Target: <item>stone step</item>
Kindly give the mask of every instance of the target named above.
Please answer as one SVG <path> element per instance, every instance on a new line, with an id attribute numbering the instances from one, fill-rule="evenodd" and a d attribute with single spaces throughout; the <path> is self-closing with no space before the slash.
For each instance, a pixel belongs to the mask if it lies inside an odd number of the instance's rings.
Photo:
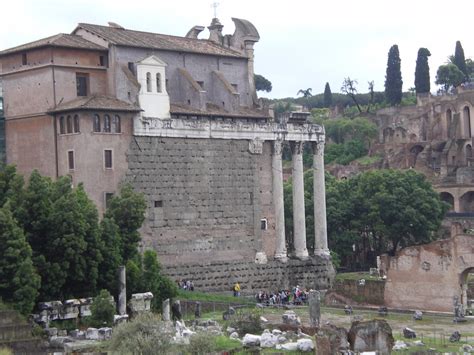
<path id="1" fill-rule="evenodd" d="M 19 323 L 25 323 L 24 319 L 15 311 L 11 310 L 0 310 L 0 326 L 7 325 L 11 325 Z"/>
<path id="2" fill-rule="evenodd" d="M 12 341 L 0 341 L 0 348 L 6 348 L 12 350 L 15 355 L 48 355 L 47 347 L 47 343 L 43 340 L 38 338 L 26 338 L 24 339 L 19 339 Z"/>
<path id="3" fill-rule="evenodd" d="M 31 333 L 32 327 L 28 324 L 23 324 L 18 324 L 6 325 L 0 326 L 0 341 L 23 339 L 30 337 L 31 337 Z"/>

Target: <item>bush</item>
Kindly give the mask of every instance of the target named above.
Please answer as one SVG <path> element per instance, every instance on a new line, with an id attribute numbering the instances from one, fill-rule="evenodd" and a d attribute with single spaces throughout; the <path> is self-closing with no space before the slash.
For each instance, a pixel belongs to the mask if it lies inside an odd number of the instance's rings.
<path id="1" fill-rule="evenodd" d="M 190 339 L 189 350 L 191 354 L 208 354 L 216 351 L 215 340 L 214 342 L 215 337 L 212 334 L 201 332 L 194 334 Z"/>
<path id="2" fill-rule="evenodd" d="M 257 334 L 261 333 L 263 330 L 260 319 L 262 313 L 257 309 L 253 309 L 251 310 L 245 310 L 237 311 L 230 323 L 230 327 L 236 328 L 240 336 L 244 336 L 246 333 Z"/>
<path id="3" fill-rule="evenodd" d="M 90 319 L 91 325 L 98 327 L 109 326 L 113 325 L 113 320 L 115 312 L 115 305 L 111 301 L 111 297 L 110 293 L 106 290 L 102 290 L 97 297 L 95 297 L 92 305 L 91 306 L 91 312 L 92 314 Z"/>
<path id="4" fill-rule="evenodd" d="M 168 326 L 165 322 L 161 321 L 160 317 L 151 313 L 146 313 L 138 316 L 128 323 L 122 323 L 115 328 L 110 342 L 110 348 L 114 353 L 123 354 L 140 354 L 145 355 L 164 354 L 169 353 L 172 347 L 171 341 L 174 331 L 173 326 Z"/>

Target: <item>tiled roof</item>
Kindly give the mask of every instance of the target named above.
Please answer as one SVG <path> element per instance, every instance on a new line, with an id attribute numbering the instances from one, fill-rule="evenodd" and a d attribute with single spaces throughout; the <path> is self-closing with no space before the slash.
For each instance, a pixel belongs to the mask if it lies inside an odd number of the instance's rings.
<path id="1" fill-rule="evenodd" d="M 108 50 L 105 48 L 76 35 L 64 34 L 61 33 L 50 37 L 45 38 L 32 42 L 8 49 L 0 52 L 0 56 L 1 56 L 21 51 L 42 47 L 52 46 L 56 47 L 77 48 L 81 49 L 100 50 Z"/>
<path id="2" fill-rule="evenodd" d="M 237 111 L 229 112 L 217 106 L 218 105 L 207 104 L 205 111 L 196 109 L 186 105 L 178 104 L 171 104 L 170 111 L 171 114 L 180 115 L 195 115 L 217 117 L 232 117 L 251 118 L 266 119 L 271 117 L 263 111 L 249 108 L 245 107 L 240 107 Z"/>
<path id="3" fill-rule="evenodd" d="M 246 57 L 237 51 L 217 44 L 211 41 L 207 40 L 167 35 L 154 33 L 137 31 L 114 27 L 96 25 L 90 24 L 80 23 L 74 32 L 81 28 L 95 34 L 116 45 L 133 47 L 148 48 L 175 51 L 209 54 L 220 56 L 235 57 Z"/>
<path id="4" fill-rule="evenodd" d="M 126 102 L 113 97 L 102 95 L 92 95 L 94 96 L 83 97 L 67 102 L 61 103 L 55 107 L 50 109 L 49 112 L 52 113 L 69 111 L 80 110 L 104 110 L 117 111 L 138 112 L 142 110 L 140 108 Z"/>

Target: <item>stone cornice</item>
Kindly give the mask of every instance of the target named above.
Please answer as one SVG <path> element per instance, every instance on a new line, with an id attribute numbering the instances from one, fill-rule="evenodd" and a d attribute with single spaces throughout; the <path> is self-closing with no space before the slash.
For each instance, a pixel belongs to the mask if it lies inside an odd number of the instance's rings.
<path id="1" fill-rule="evenodd" d="M 262 123 L 258 122 L 248 122 L 236 119 L 222 120 L 200 118 L 198 119 L 181 119 L 177 118 L 165 119 L 142 117 L 137 117 L 134 122 L 134 134 L 138 136 L 151 136 L 175 138 L 201 138 L 251 140 L 273 141 L 277 140 L 288 141 L 301 141 L 324 142 L 325 138 L 324 128 L 319 125 L 307 123 L 303 124 L 294 124 L 290 123 L 284 124 L 273 122 Z"/>

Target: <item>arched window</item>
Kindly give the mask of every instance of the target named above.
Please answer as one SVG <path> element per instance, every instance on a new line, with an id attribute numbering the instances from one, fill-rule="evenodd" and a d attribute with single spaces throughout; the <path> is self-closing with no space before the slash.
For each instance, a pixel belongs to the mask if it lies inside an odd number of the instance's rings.
<path id="1" fill-rule="evenodd" d="M 100 132 L 101 130 L 100 116 L 98 114 L 94 114 L 93 123 L 93 132 Z"/>
<path id="2" fill-rule="evenodd" d="M 106 114 L 105 116 L 104 114 L 104 118 L 103 131 L 106 132 L 111 132 L 111 123 L 110 116 Z"/>
<path id="3" fill-rule="evenodd" d="M 120 116 L 118 115 L 114 115 L 112 122 L 112 132 L 115 133 L 121 133 L 121 125 Z"/>
<path id="4" fill-rule="evenodd" d="M 160 93 L 162 92 L 161 79 L 161 75 L 162 74 L 158 73 L 156 75 L 156 82 L 157 92 Z"/>
<path id="5" fill-rule="evenodd" d="M 68 115 L 66 120 L 67 126 L 67 132 L 68 134 L 73 132 L 73 128 L 72 117 L 69 115 Z"/>
<path id="6" fill-rule="evenodd" d="M 74 133 L 79 133 L 80 131 L 79 121 L 79 117 L 76 113 L 76 115 L 74 115 L 73 121 L 73 125 Z"/>
<path id="7" fill-rule="evenodd" d="M 151 78 L 151 74 L 152 73 L 148 72 L 146 74 L 146 82 L 147 92 L 152 92 L 152 85 Z"/>
<path id="8" fill-rule="evenodd" d="M 470 110 L 468 106 L 465 106 L 463 110 L 463 115 L 464 127 L 465 131 L 464 137 L 470 138 L 471 136 L 471 129 L 470 114 Z"/>
<path id="9" fill-rule="evenodd" d="M 65 120 L 64 116 L 61 116 L 59 120 L 59 128 L 60 134 L 65 134 L 66 132 L 65 124 Z"/>
<path id="10" fill-rule="evenodd" d="M 446 127 L 447 137 L 450 138 L 451 134 L 450 129 L 452 121 L 452 113 L 451 109 L 448 109 L 446 112 Z"/>

